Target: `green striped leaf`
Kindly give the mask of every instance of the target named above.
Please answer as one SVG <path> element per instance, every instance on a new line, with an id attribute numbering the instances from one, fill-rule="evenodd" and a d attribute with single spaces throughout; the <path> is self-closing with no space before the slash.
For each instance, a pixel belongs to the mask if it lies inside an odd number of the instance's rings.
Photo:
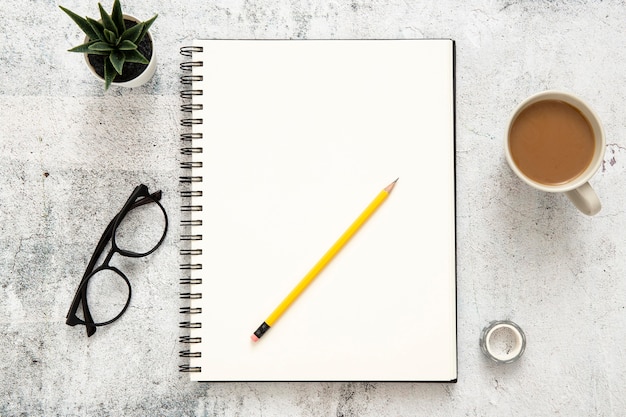
<path id="1" fill-rule="evenodd" d="M 124 63 L 126 58 L 124 52 L 120 51 L 113 51 L 110 55 L 110 61 L 112 64 L 116 72 L 121 75 L 122 73 Z"/>
<path id="2" fill-rule="evenodd" d="M 105 29 L 107 29 L 112 32 L 115 33 L 116 37 L 119 35 L 117 31 L 117 28 L 110 15 L 106 13 L 106 12 L 100 3 L 98 3 L 102 24 L 103 24 Z"/>
<path id="3" fill-rule="evenodd" d="M 124 51 L 134 50 L 137 49 L 137 45 L 132 42 L 128 40 L 124 40 L 119 44 L 118 49 Z"/>
<path id="4" fill-rule="evenodd" d="M 88 38 L 93 39 L 97 38 L 97 34 L 93 30 L 91 26 L 86 19 L 67 9 L 61 6 L 59 6 L 79 27 L 85 34 Z"/>
<path id="5" fill-rule="evenodd" d="M 138 63 L 143 64 L 148 64 L 149 62 L 141 53 L 136 50 L 131 50 L 133 51 L 123 51 L 126 59 L 126 62 Z"/>
<path id="6" fill-rule="evenodd" d="M 110 52 L 115 50 L 115 48 L 109 44 L 105 42 L 98 41 L 93 43 L 89 46 L 89 52 L 93 51 L 100 52 Z"/>
<path id="7" fill-rule="evenodd" d="M 113 6 L 111 15 L 112 19 L 118 30 L 117 31 L 118 34 L 122 34 L 126 30 L 121 7 L 119 0 L 115 0 Z"/>

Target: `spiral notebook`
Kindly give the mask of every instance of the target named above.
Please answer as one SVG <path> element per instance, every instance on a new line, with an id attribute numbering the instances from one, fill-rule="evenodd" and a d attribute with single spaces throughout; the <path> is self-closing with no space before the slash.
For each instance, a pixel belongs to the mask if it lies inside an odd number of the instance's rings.
<path id="1" fill-rule="evenodd" d="M 196 381 L 457 381 L 455 235 L 454 41 L 448 40 L 199 40 L 182 49 L 183 119 L 183 217 L 181 339 L 181 369 Z M 257 343 L 250 340 L 251 334 L 330 247 L 379 191 L 398 177 L 397 184 L 385 202 Z"/>

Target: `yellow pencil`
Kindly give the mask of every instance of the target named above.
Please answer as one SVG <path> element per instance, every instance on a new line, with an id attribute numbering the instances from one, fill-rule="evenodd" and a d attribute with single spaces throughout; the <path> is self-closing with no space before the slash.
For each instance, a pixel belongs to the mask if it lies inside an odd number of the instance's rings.
<path id="1" fill-rule="evenodd" d="M 327 252 L 323 256 L 301 280 L 251 336 L 252 341 L 257 342 L 280 317 L 306 288 L 313 280 L 345 245 L 350 239 L 386 199 L 389 195 L 398 180 L 398 178 L 381 191 L 359 216 L 339 238 Z"/>

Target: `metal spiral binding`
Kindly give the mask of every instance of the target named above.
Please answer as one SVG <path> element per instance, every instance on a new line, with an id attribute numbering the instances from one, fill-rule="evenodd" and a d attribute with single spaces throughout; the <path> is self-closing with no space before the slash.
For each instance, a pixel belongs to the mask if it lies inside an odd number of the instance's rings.
<path id="1" fill-rule="evenodd" d="M 181 278 L 180 283 L 182 285 L 200 284 L 202 283 L 202 279 L 200 278 Z"/>
<path id="2" fill-rule="evenodd" d="M 196 190 L 194 191 L 181 191 L 181 197 L 199 197 L 203 195 L 203 192 L 200 190 Z"/>
<path id="3" fill-rule="evenodd" d="M 191 367 L 193 366 L 182 364 L 184 365 L 179 365 L 179 371 L 184 373 L 188 373 L 201 372 L 201 367 Z M 189 356 L 184 356 L 187 357 Z"/>
<path id="4" fill-rule="evenodd" d="M 183 141 L 190 141 L 200 139 L 202 139 L 202 133 L 197 132 L 193 133 L 191 132 L 187 132 L 189 133 L 185 133 L 181 134 L 180 139 Z"/>
<path id="5" fill-rule="evenodd" d="M 202 211 L 203 209 L 201 205 L 185 205 L 181 206 L 181 211 L 188 212 L 192 212 Z"/>
<path id="6" fill-rule="evenodd" d="M 180 239 L 184 241 L 193 241 L 202 240 L 202 235 L 196 234 L 197 235 L 185 234 L 181 234 Z"/>
<path id="7" fill-rule="evenodd" d="M 185 46 L 180 48 L 180 51 L 181 55 L 188 57 L 192 57 L 193 52 L 203 52 L 203 47 L 199 46 Z"/>
<path id="8" fill-rule="evenodd" d="M 201 104 L 185 104 L 181 105 L 181 110 L 184 112 L 192 112 L 195 110 L 201 110 L 203 109 L 203 105 Z"/>
<path id="9" fill-rule="evenodd" d="M 197 358 L 201 357 L 201 353 L 199 352 L 192 352 L 189 350 L 184 350 L 179 352 L 179 356 L 182 357 L 192 357 Z"/>
<path id="10" fill-rule="evenodd" d="M 180 97 L 185 101 L 193 101 L 194 97 L 203 96 L 203 90 L 197 88 L 197 83 L 203 81 L 202 75 L 184 74 L 179 80 L 184 87 L 180 93 Z M 189 156 L 203 152 L 203 148 L 197 145 L 197 141 L 202 140 L 202 133 L 196 132 L 185 132 L 180 135 L 182 145 L 180 150 L 182 155 Z M 194 117 L 193 112 L 204 110 L 202 104 L 190 102 L 183 103 L 180 109 L 183 114 L 191 114 L 191 117 L 185 117 L 181 119 L 181 125 L 186 128 L 192 128 L 203 123 L 202 118 Z M 180 264 L 180 269 L 187 274 L 202 269 L 202 264 L 192 261 L 193 257 L 203 254 L 201 249 L 181 248 L 180 255 L 186 259 Z M 184 173 L 179 177 L 181 184 L 188 184 L 202 182 L 202 176 L 190 174 L 193 169 L 202 168 L 202 161 L 182 161 L 179 166 Z M 201 313 L 202 309 L 198 307 L 185 306 L 180 308 L 180 314 L 185 316 L 185 320 L 179 322 L 179 327 L 185 329 L 198 329 L 202 327 L 202 323 L 191 318 Z M 194 291 L 192 285 L 202 284 L 202 278 L 186 276 L 180 279 L 180 285 L 187 288 L 180 293 L 180 298 L 186 300 L 196 300 L 202 298 L 202 294 Z M 193 233 L 193 226 L 202 226 L 202 220 L 196 219 L 182 219 L 180 225 L 184 230 L 179 239 L 184 242 L 202 240 L 202 234 Z M 202 190 L 181 190 L 180 196 L 184 199 L 191 199 L 190 203 L 181 205 L 181 212 L 199 212 L 203 210 L 202 205 L 193 204 L 193 198 L 202 196 Z M 180 67 L 183 72 L 189 73 L 195 68 L 203 66 L 203 62 L 190 60 L 181 63 Z M 203 48 L 196 46 L 181 47 L 180 52 L 184 57 L 193 58 L 195 53 L 203 52 Z M 184 335 L 179 338 L 180 344 L 195 344 L 203 342 L 201 338 Z M 183 358 L 201 358 L 201 353 L 188 349 L 179 351 L 179 356 Z M 201 372 L 201 367 L 181 364 L 178 371 L 187 373 Z"/>
<path id="11" fill-rule="evenodd" d="M 181 120 L 181 124 L 186 127 L 189 127 L 193 125 L 203 124 L 203 120 L 202 119 L 194 118 L 185 118 Z"/>
<path id="12" fill-rule="evenodd" d="M 183 299 L 201 299 L 202 297 L 202 293 L 180 293 L 180 298 Z"/>
<path id="13" fill-rule="evenodd" d="M 194 153 L 201 153 L 203 152 L 203 148 L 201 147 L 183 147 L 185 148 L 181 148 L 181 153 L 184 155 L 190 155 Z"/>
<path id="14" fill-rule="evenodd" d="M 202 268 L 202 264 L 197 264 L 185 263 L 187 264 L 182 264 L 180 265 L 180 269 L 185 270 L 201 270 Z"/>
<path id="15" fill-rule="evenodd" d="M 181 168 L 186 169 L 199 168 L 203 167 L 203 165 L 202 161 L 186 161 L 180 163 Z"/>
<path id="16" fill-rule="evenodd" d="M 196 82 L 203 81 L 203 76 L 201 75 L 186 75 L 180 77 L 181 84 L 186 85 L 190 85 L 194 83 L 192 82 Z"/>
<path id="17" fill-rule="evenodd" d="M 182 343 L 188 343 L 190 344 L 201 343 L 202 339 L 198 337 L 182 336 L 179 337 L 179 342 Z"/>
<path id="18" fill-rule="evenodd" d="M 180 309 L 180 313 L 183 314 L 200 314 L 202 311 L 202 309 L 200 308 L 182 307 Z"/>
<path id="19" fill-rule="evenodd" d="M 203 90 L 196 90 L 192 89 L 190 90 L 182 90 L 180 93 L 181 97 L 185 99 L 191 99 L 195 96 L 199 96 L 203 95 Z"/>
<path id="20" fill-rule="evenodd" d="M 183 219 L 185 220 L 181 220 L 181 226 L 185 227 L 186 226 L 202 226 L 202 220 L 189 220 Z"/>
<path id="21" fill-rule="evenodd" d="M 180 251 L 181 255 L 185 256 L 196 255 L 202 255 L 202 249 L 181 249 Z"/>
<path id="22" fill-rule="evenodd" d="M 179 327 L 184 328 L 201 328 L 202 326 L 202 324 L 198 322 L 193 322 L 185 321 L 179 323 Z"/>
<path id="23" fill-rule="evenodd" d="M 192 71 L 193 69 L 194 68 L 203 66 L 203 62 L 193 61 L 189 61 L 187 62 L 182 62 L 180 66 L 181 70 L 186 71 Z"/>
<path id="24" fill-rule="evenodd" d="M 198 182 L 202 182 L 202 177 L 196 176 L 181 176 L 180 178 L 180 182 L 185 183 Z"/>

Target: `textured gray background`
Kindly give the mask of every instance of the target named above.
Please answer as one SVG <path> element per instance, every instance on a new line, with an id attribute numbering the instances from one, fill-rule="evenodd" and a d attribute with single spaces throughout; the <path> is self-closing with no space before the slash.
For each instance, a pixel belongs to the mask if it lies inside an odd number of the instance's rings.
<path id="1" fill-rule="evenodd" d="M 126 12 L 144 19 L 160 13 L 152 31 L 158 47 L 158 70 L 150 84 L 131 90 L 113 88 L 106 93 L 85 68 L 82 56 L 64 52 L 83 38 L 75 25 L 58 8 L 57 0 L 3 0 L 0 4 L 0 391 L 0 415 L 39 415 L 416 416 L 529 416 L 621 416 L 626 414 L 626 312 L 624 178 L 625 163 L 626 7 L 623 1 L 399 1 L 357 0 L 350 2 L 239 0 L 156 2 L 122 2 Z M 178 372 L 178 297 L 179 143 L 179 48 L 196 38 L 401 38 L 448 37 L 457 40 L 458 327 L 459 380 L 457 384 L 282 383 L 196 384 Z M 607 136 L 606 161 L 592 181 L 605 207 L 592 219 L 578 213 L 562 195 L 549 195 L 532 190 L 515 178 L 504 162 L 502 140 L 504 124 L 514 105 L 529 94 L 546 89 L 565 89 L 588 100 L 603 120 Z M 134 186 L 140 182 L 162 190 L 172 226 L 164 245 L 150 258 L 113 261 L 130 275 L 135 295 L 125 318 L 88 339 L 81 328 L 66 327 L 63 319 L 86 263 L 101 232 Z M 500 317 L 514 320 L 527 332 L 528 349 L 521 361 L 502 367 L 488 361 L 478 349 L 478 334 L 489 321 Z M 97 16 L 96 1 L 63 0 L 61 4 L 83 15 Z M 109 10 L 113 1 L 102 2 Z"/>

